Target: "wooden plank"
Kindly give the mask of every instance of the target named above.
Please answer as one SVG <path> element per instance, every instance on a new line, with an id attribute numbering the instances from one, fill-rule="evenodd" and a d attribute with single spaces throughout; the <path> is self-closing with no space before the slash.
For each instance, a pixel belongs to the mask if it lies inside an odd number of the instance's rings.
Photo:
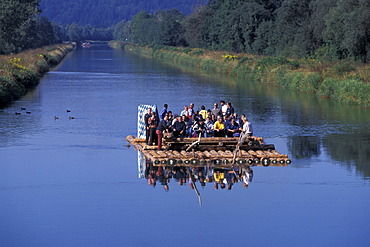
<path id="1" fill-rule="evenodd" d="M 237 142 L 239 138 L 202 138 L 201 140 L 205 139 L 208 143 L 201 144 L 199 147 L 195 147 L 192 151 L 187 152 L 183 149 L 190 143 L 194 142 L 198 138 L 188 138 L 173 140 L 171 140 L 173 144 L 169 149 L 157 150 L 157 146 L 147 146 L 144 139 L 138 139 L 131 135 L 126 137 L 126 140 L 136 149 L 142 152 L 146 159 L 152 162 L 156 162 L 159 165 L 163 165 L 163 162 L 167 163 L 169 159 L 181 160 L 182 162 L 189 161 L 188 166 L 193 166 L 196 164 L 200 166 L 206 163 L 211 163 L 214 159 L 219 159 L 224 167 L 230 166 L 233 161 L 235 145 L 229 143 Z M 269 158 L 271 162 L 275 163 L 269 165 L 284 166 L 288 165 L 286 161 L 291 162 L 287 155 L 281 154 L 275 150 L 273 143 L 268 145 L 259 145 L 251 146 L 243 145 L 235 159 L 253 159 L 256 157 L 261 158 Z M 248 140 L 257 141 L 263 144 L 263 139 L 260 137 L 253 137 Z M 223 142 L 223 146 L 219 146 L 219 141 Z M 253 165 L 263 165 L 259 164 L 253 163 Z M 198 162 L 198 163 L 190 163 L 193 161 Z M 174 165 L 178 165 L 176 161 Z M 212 164 L 213 167 L 216 164 Z"/>

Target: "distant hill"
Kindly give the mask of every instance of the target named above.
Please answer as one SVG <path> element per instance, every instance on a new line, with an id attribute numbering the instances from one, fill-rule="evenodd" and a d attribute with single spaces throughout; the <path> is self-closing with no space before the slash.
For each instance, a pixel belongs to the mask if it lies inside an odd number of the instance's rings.
<path id="1" fill-rule="evenodd" d="M 83 0 L 41 0 L 40 7 L 43 16 L 46 16 L 49 20 L 59 24 L 70 24 L 75 22 L 79 25 L 85 25 L 89 24 L 94 26 L 103 27 L 107 27 L 115 24 L 122 20 L 129 20 L 141 10 L 145 10 L 150 13 L 154 13 L 160 9 L 170 9 L 177 8 L 181 13 L 189 14 L 195 6 L 206 4 L 207 0 Z"/>

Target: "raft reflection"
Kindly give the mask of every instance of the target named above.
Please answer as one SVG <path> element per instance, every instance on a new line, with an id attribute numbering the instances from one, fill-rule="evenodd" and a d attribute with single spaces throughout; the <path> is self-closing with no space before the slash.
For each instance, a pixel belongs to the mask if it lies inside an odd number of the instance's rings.
<path id="1" fill-rule="evenodd" d="M 143 178 L 147 179 L 149 185 L 155 187 L 159 184 L 163 187 L 165 191 L 168 191 L 171 180 L 174 180 L 179 186 L 183 186 L 189 184 L 190 189 L 197 189 L 197 184 L 203 187 L 211 183 L 214 189 L 226 189 L 231 190 L 234 184 L 239 183 L 244 187 L 247 187 L 253 178 L 253 171 L 250 166 L 244 164 L 230 168 L 217 167 L 208 165 L 202 166 L 156 166 L 151 162 L 146 161 L 143 171 Z"/>

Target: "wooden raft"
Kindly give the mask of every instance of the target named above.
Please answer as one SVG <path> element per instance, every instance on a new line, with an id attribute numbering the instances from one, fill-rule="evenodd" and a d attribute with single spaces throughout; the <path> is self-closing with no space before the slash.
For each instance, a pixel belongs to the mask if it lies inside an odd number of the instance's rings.
<path id="1" fill-rule="evenodd" d="M 274 145 L 269 145 L 264 143 L 262 137 L 250 137 L 244 144 L 240 146 L 240 150 L 235 154 L 235 149 L 238 142 L 238 138 L 225 138 L 219 137 L 205 138 L 201 138 L 200 142 L 188 151 L 185 151 L 199 138 L 191 138 L 163 139 L 162 150 L 157 150 L 157 146 L 147 146 L 144 139 L 140 139 L 130 135 L 125 138 L 132 146 L 143 154 L 147 160 L 158 166 L 162 165 L 179 166 L 195 166 L 214 165 L 227 168 L 232 167 L 233 163 L 242 165 L 243 164 L 253 166 L 257 165 L 264 166 L 286 166 L 292 162 L 287 155 L 281 154 L 275 150 Z"/>

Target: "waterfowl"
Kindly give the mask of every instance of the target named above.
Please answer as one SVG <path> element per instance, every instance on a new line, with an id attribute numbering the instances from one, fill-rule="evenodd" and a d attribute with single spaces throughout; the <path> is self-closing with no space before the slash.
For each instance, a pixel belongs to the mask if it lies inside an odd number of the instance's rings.
<path id="1" fill-rule="evenodd" d="M 23 110 L 27 110 L 25 109 L 27 108 L 21 107 L 22 112 Z"/>
<path id="2" fill-rule="evenodd" d="M 27 111 L 26 114 L 31 114 L 31 112 L 29 111 Z"/>
<path id="3" fill-rule="evenodd" d="M 59 119 L 59 117 L 55 116 L 54 117 L 55 120 Z"/>
<path id="4" fill-rule="evenodd" d="M 70 119 L 75 119 L 75 117 L 71 117 L 70 115 L 69 119 L 72 120 Z"/>
<path id="5" fill-rule="evenodd" d="M 67 109 L 66 112 L 68 113 L 72 111 Z"/>
<path id="6" fill-rule="evenodd" d="M 15 115 L 21 115 L 21 113 L 19 112 L 15 112 Z"/>

